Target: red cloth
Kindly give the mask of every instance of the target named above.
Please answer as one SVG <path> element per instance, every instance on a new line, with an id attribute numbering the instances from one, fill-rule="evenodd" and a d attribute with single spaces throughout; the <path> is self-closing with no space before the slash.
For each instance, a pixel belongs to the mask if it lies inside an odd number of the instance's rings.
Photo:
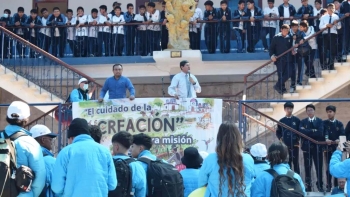
<path id="1" fill-rule="evenodd" d="M 182 164 L 179 164 L 174 167 L 179 171 L 179 172 L 187 168 L 186 167 L 186 166 Z"/>

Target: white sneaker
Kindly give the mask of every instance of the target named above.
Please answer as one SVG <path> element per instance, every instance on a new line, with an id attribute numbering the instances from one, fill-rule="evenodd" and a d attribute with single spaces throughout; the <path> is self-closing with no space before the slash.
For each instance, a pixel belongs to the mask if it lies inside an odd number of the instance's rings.
<path id="1" fill-rule="evenodd" d="M 290 91 L 290 93 L 294 93 L 295 92 L 295 88 L 294 87 L 290 87 L 289 93 Z"/>

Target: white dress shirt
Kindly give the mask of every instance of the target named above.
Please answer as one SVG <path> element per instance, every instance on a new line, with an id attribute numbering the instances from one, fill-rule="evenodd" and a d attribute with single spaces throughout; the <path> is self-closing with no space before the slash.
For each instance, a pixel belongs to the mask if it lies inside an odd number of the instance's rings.
<path id="1" fill-rule="evenodd" d="M 189 75 L 187 74 L 183 72 L 180 72 L 174 76 L 169 87 L 168 88 L 168 94 L 172 96 L 178 95 L 177 96 L 180 98 L 187 98 L 188 92 L 188 87 L 187 80 L 189 80 Z M 201 87 L 196 77 L 192 74 L 190 74 L 191 78 L 197 83 L 194 85 L 190 83 L 190 89 L 192 96 L 192 98 L 197 98 L 196 93 L 200 93 L 201 91 Z"/>
<path id="2" fill-rule="evenodd" d="M 270 13 L 272 14 L 276 14 L 276 17 L 273 18 L 275 18 L 279 17 L 279 15 L 278 8 L 276 7 L 271 8 L 269 7 L 265 7 L 263 11 L 264 16 L 265 15 L 269 15 Z M 271 20 L 269 21 L 264 21 L 263 23 L 263 27 L 269 27 L 276 28 L 277 26 L 277 21 L 275 20 Z"/>
<path id="3" fill-rule="evenodd" d="M 325 15 L 320 18 L 320 22 L 319 27 L 321 29 L 326 28 L 326 25 L 329 24 L 330 15 L 328 14 Z M 339 22 L 331 28 L 330 29 L 330 33 L 333 34 L 337 34 L 337 29 L 341 29 L 341 23 Z M 335 20 L 339 20 L 339 19 L 338 15 L 334 14 L 332 14 L 331 21 L 332 25 Z M 321 33 L 325 34 L 328 34 L 328 29 L 326 29 L 326 30 Z"/>
<path id="4" fill-rule="evenodd" d="M 153 24 L 154 23 L 159 23 L 160 18 L 160 14 L 159 10 L 155 10 L 155 13 L 151 14 L 148 12 L 147 11 L 146 16 L 147 20 L 151 20 Z M 158 31 L 160 31 L 160 25 L 148 25 L 147 28 L 147 30 Z"/>
<path id="5" fill-rule="evenodd" d="M 103 15 L 99 15 L 98 20 L 98 24 L 105 24 L 103 23 L 108 22 L 112 23 L 112 16 L 111 14 L 107 14 L 107 17 L 106 17 Z M 111 30 L 109 26 L 100 26 L 99 28 L 99 32 L 103 32 L 110 33 L 112 32 L 109 30 Z"/>
<path id="6" fill-rule="evenodd" d="M 140 23 L 145 22 L 144 16 L 140 15 L 141 14 L 136 14 L 134 20 L 139 22 Z M 141 31 L 146 31 L 147 27 L 146 25 L 138 25 L 138 30 Z"/>
<path id="7" fill-rule="evenodd" d="M 41 33 L 49 37 L 51 37 L 51 28 L 42 28 L 40 29 L 40 33 Z M 41 17 L 43 18 L 41 18 L 42 23 L 43 24 L 41 25 L 46 27 L 48 25 L 46 25 L 48 18 Z"/>

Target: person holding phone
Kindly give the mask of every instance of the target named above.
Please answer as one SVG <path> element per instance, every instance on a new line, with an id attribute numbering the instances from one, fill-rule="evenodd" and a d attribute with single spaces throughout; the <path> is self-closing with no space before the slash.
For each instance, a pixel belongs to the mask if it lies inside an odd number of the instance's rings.
<path id="1" fill-rule="evenodd" d="M 336 110 L 335 106 L 330 105 L 326 107 L 326 111 L 328 118 L 328 119 L 323 121 L 324 127 L 324 129 L 325 139 L 328 145 L 326 148 L 326 161 L 328 165 L 329 163 L 332 155 L 336 149 L 337 148 L 337 144 L 332 144 L 330 143 L 335 142 L 339 143 L 339 138 L 340 136 L 344 136 L 345 134 L 343 123 L 338 120 L 335 119 Z M 332 177 L 330 174 L 329 169 L 329 165 L 328 168 L 326 172 L 327 180 L 327 192 L 330 192 L 332 187 L 332 182 L 331 184 Z M 334 187 L 338 187 L 338 183 L 337 178 L 334 178 Z"/>
<path id="2" fill-rule="evenodd" d="M 337 147 L 337 149 L 332 155 L 332 156 L 329 166 L 330 164 L 330 174 L 335 177 L 341 177 L 346 178 L 347 182 L 350 178 L 350 170 L 349 172 L 350 164 L 350 160 L 346 159 L 346 155 L 350 152 L 350 142 L 344 142 L 342 143 L 340 139 L 340 142 Z M 344 192 L 346 195 L 344 196 L 347 196 L 348 191 L 350 191 L 350 183 L 346 183 L 345 186 Z"/>

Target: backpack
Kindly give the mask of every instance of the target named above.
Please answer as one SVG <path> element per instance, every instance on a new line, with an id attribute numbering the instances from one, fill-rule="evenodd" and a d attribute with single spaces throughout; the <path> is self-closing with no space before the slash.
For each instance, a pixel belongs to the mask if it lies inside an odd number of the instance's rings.
<path id="1" fill-rule="evenodd" d="M 73 118 L 72 115 L 72 106 L 71 104 L 69 105 L 62 105 L 61 107 L 61 111 L 58 107 L 55 111 L 54 116 L 56 121 L 59 121 L 59 116 L 61 113 L 61 122 L 67 125 L 69 125 L 71 122 Z M 65 104 L 67 104 L 71 103 L 70 98 L 70 93 L 67 99 L 66 98 Z M 78 89 L 79 95 L 79 100 L 80 98 L 81 100 L 82 96 Z"/>
<path id="2" fill-rule="evenodd" d="M 109 197 L 127 197 L 134 196 L 134 194 L 132 191 L 132 171 L 129 165 L 131 163 L 135 161 L 133 158 L 124 159 L 118 158 L 119 159 L 114 159 L 114 164 L 116 171 L 117 178 L 118 184 L 115 190 L 111 191 L 109 191 L 108 196 Z"/>
<path id="3" fill-rule="evenodd" d="M 0 135 L 0 196 L 7 197 L 17 197 L 20 191 L 17 187 L 16 179 L 15 174 L 17 169 L 16 162 L 16 155 L 15 144 L 11 141 L 13 141 L 22 136 L 28 135 L 22 132 L 18 132 L 8 137 L 4 131 L 0 131 L 3 135 L 2 138 Z"/>
<path id="4" fill-rule="evenodd" d="M 290 170 L 288 170 L 287 174 L 283 174 L 279 175 L 274 169 L 267 169 L 269 170 L 264 170 L 273 176 L 274 177 L 272 181 L 270 197 L 304 197 L 304 193 L 302 189 L 298 180 L 294 178 L 294 172 Z"/>
<path id="5" fill-rule="evenodd" d="M 177 169 L 173 166 L 158 159 L 154 161 L 148 158 L 142 157 L 137 160 L 147 164 L 148 164 L 147 173 L 147 177 L 148 197 L 184 197 L 184 190 L 183 179 L 181 175 Z"/>

